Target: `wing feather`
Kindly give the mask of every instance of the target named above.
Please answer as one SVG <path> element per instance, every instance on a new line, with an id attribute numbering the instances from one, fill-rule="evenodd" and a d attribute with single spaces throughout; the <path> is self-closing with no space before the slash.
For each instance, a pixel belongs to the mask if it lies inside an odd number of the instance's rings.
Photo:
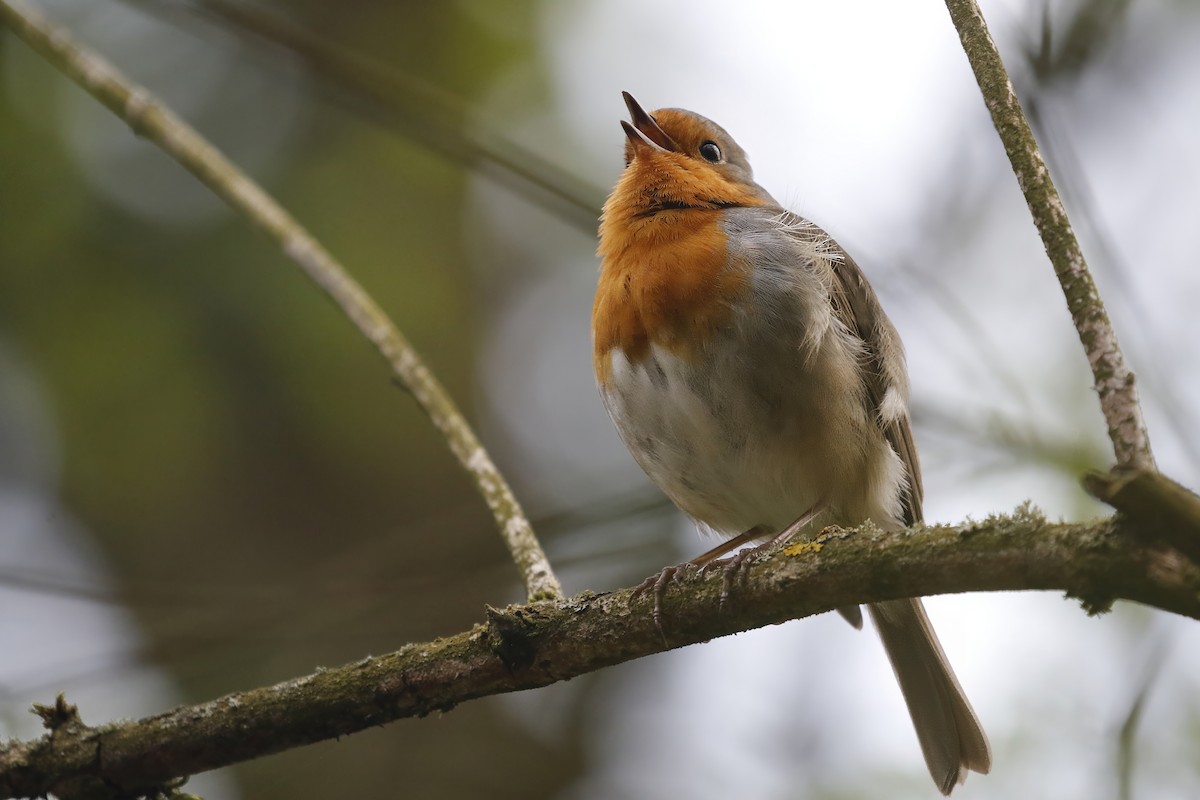
<path id="1" fill-rule="evenodd" d="M 833 282 L 830 288 L 830 300 L 837 318 L 864 343 L 867 356 L 864 372 L 865 397 L 870 411 L 890 445 L 904 464 L 907 480 L 901 496 L 905 526 L 922 520 L 923 484 L 908 409 L 908 382 L 902 343 L 896 330 L 886 315 L 864 273 L 847 253 L 820 228 L 790 212 L 785 212 L 780 221 L 793 235 L 811 240 L 821 239 L 832 269 Z"/>

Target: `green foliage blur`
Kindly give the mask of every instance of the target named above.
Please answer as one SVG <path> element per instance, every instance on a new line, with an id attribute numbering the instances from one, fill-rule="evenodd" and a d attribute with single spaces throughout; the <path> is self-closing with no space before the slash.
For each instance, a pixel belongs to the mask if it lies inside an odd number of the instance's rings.
<path id="1" fill-rule="evenodd" d="M 128 604 L 145 636 L 145 660 L 169 670 L 190 702 L 273 682 L 471 626 L 485 604 L 515 599 L 515 575 L 484 508 L 437 435 L 370 346 L 298 270 L 246 224 L 192 187 L 183 171 L 97 109 L 73 110 L 92 101 L 5 31 L 0 98 L 0 343 L 32 373 L 51 411 L 61 458 L 58 489 L 64 507 L 87 527 L 118 579 L 115 600 Z M 239 43 L 237 24 L 152 3 L 49 10 L 138 82 L 147 83 L 170 106 L 190 90 L 184 75 L 158 71 L 176 47 L 216 50 L 221 79 L 204 86 L 204 102 L 180 113 L 239 160 L 230 119 L 277 93 L 292 95 L 294 111 L 284 132 L 264 132 L 272 148 L 242 165 L 337 255 L 410 337 L 470 416 L 472 409 L 475 344 L 487 300 L 472 290 L 463 207 L 468 175 L 463 165 L 344 106 L 346 88 L 324 80 L 320 61 L 297 64 L 262 42 Z M 577 767 L 572 742 L 536 742 L 486 701 L 439 719 L 397 725 L 238 768 L 246 797 L 418 796 L 528 797 L 552 792 Z M 268 11 L 330 43 L 470 101 L 499 70 L 539 68 L 529 23 L 534 2 L 505 3 L 508 27 L 491 26 L 460 3 L 358 2 L 348 4 L 280 3 Z M 126 141 L 129 169 L 115 178 L 151 207 L 142 214 L 115 200 L 85 162 L 89 127 Z M 148 25 L 157 33 L 125 50 L 106 46 L 106 26 Z M 56 675 L 13 690 L 16 704 L 53 695 Z"/>

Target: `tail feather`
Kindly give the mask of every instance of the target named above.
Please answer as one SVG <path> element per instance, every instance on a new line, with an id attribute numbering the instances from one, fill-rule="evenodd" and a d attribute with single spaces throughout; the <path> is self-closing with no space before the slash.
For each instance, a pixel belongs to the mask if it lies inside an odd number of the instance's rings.
<path id="1" fill-rule="evenodd" d="M 884 602 L 868 606 L 869 613 L 878 631 L 908 707 L 928 769 L 942 793 L 948 795 L 956 785 L 965 781 L 967 770 L 987 774 L 991 766 L 990 747 L 979 721 L 952 671 L 919 598 Z"/>

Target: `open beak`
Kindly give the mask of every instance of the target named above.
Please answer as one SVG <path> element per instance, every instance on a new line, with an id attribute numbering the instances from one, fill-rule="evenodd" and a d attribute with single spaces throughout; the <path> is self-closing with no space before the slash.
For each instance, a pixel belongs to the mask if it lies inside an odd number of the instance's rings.
<path id="1" fill-rule="evenodd" d="M 632 154 L 643 148 L 647 148 L 661 151 L 678 151 L 678 145 L 639 104 L 628 92 L 621 92 L 630 114 L 632 124 L 623 120 L 621 124 L 632 146 Z"/>

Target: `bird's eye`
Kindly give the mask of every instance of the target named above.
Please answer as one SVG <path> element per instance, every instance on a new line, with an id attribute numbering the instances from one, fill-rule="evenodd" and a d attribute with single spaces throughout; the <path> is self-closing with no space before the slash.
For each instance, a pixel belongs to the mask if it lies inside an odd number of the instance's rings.
<path id="1" fill-rule="evenodd" d="M 712 163 L 717 163 L 721 161 L 722 155 L 720 148 L 714 141 L 706 141 L 700 145 L 699 154 L 706 160 Z"/>

